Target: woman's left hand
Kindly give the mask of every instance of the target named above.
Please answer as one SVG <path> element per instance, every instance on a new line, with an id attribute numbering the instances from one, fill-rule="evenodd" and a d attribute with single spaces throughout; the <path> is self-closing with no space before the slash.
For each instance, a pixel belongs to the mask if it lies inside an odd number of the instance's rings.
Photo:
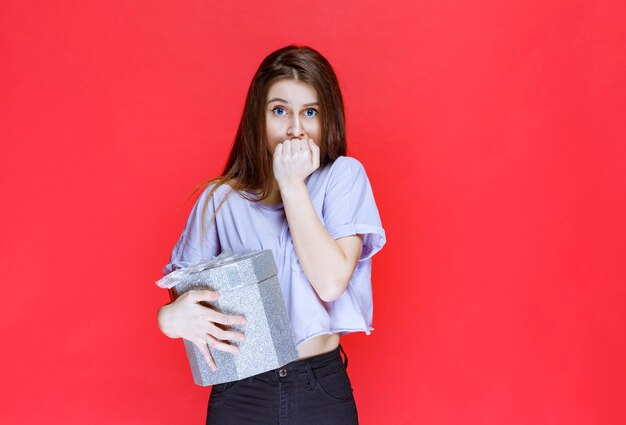
<path id="1" fill-rule="evenodd" d="M 295 183 L 303 183 L 307 177 L 319 167 L 320 163 L 320 151 L 318 146 L 314 143 L 312 139 L 304 139 L 292 138 L 276 145 L 273 157 L 273 168 L 274 176 L 280 188 L 287 187 Z"/>

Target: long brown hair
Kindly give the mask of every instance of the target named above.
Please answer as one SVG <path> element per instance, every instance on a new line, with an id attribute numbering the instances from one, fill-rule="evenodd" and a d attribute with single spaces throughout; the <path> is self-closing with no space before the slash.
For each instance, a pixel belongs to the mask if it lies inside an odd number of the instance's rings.
<path id="1" fill-rule="evenodd" d="M 289 45 L 271 53 L 262 61 L 253 78 L 249 87 L 242 116 L 227 163 L 221 175 L 202 183 L 190 194 L 188 199 L 198 192 L 203 190 L 213 183 L 216 183 L 209 193 L 203 206 L 202 223 L 204 223 L 207 206 L 215 191 L 222 185 L 228 183 L 232 188 L 220 203 L 211 219 L 213 220 L 217 211 L 232 191 L 236 191 L 246 199 L 252 202 L 258 202 L 266 198 L 271 194 L 273 174 L 272 157 L 267 145 L 265 110 L 270 86 L 281 79 L 292 79 L 305 82 L 314 87 L 318 96 L 321 126 L 320 157 L 320 169 L 332 162 L 340 156 L 346 156 L 345 117 L 343 99 L 336 76 L 329 62 L 317 51 L 307 46 Z M 245 194 L 248 192 L 261 192 L 257 200 Z"/>

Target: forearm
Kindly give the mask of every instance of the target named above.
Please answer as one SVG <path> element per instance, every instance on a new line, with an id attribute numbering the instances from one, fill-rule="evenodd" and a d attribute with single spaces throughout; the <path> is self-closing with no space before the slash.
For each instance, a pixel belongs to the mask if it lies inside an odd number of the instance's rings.
<path id="1" fill-rule="evenodd" d="M 303 271 L 320 298 L 325 301 L 333 300 L 343 293 L 349 281 L 353 267 L 339 245 L 331 236 L 321 222 L 314 208 L 307 188 L 304 183 L 297 183 L 290 186 L 281 188 L 281 195 L 295 251 Z"/>

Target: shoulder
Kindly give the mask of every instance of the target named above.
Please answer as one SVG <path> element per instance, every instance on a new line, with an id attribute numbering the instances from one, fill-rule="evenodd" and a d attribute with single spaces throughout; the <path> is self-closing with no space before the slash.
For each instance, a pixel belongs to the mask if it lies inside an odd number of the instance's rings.
<path id="1" fill-rule="evenodd" d="M 353 157 L 345 156 L 340 156 L 334 160 L 333 164 L 333 168 L 348 169 L 363 169 L 362 163 L 357 159 Z"/>
<path id="2" fill-rule="evenodd" d="M 212 182 L 205 187 L 200 194 L 199 199 L 205 201 L 210 197 L 213 202 L 219 202 L 226 197 L 227 194 L 232 191 L 232 187 L 230 186 L 228 182 L 221 184 L 216 188 L 218 182 Z"/>
<path id="3" fill-rule="evenodd" d="M 333 174 L 338 175 L 348 175 L 355 176 L 365 172 L 363 164 L 357 159 L 353 157 L 344 156 L 340 156 L 332 163 L 330 171 L 331 175 Z"/>
<path id="4" fill-rule="evenodd" d="M 201 190 L 199 195 L 194 203 L 193 209 L 197 211 L 216 211 L 223 200 L 228 200 L 228 202 L 225 201 L 224 204 L 230 203 L 228 194 L 232 189 L 228 184 L 224 184 L 217 186 L 217 182 L 211 182 L 202 189 Z"/>
<path id="5" fill-rule="evenodd" d="M 368 180 L 368 178 L 363 165 L 358 159 L 346 156 L 339 156 L 332 164 L 329 171 L 329 182 L 332 187 L 338 183 L 352 185 L 356 184 L 359 185 Z"/>

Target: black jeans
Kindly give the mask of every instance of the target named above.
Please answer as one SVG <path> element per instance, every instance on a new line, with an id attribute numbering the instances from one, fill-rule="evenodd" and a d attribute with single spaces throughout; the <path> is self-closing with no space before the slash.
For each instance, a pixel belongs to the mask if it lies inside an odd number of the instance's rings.
<path id="1" fill-rule="evenodd" d="M 329 425 L 340 424 L 345 425 L 358 424 L 357 410 L 350 381 L 347 374 L 348 358 L 340 344 L 332 351 L 306 359 L 294 361 L 280 368 L 236 381 L 214 385 L 210 397 L 206 421 L 207 425 L 238 425 L 243 424 L 266 425 L 305 425 L 312 424 Z M 340 351 L 344 354 L 345 362 L 341 357 Z"/>

